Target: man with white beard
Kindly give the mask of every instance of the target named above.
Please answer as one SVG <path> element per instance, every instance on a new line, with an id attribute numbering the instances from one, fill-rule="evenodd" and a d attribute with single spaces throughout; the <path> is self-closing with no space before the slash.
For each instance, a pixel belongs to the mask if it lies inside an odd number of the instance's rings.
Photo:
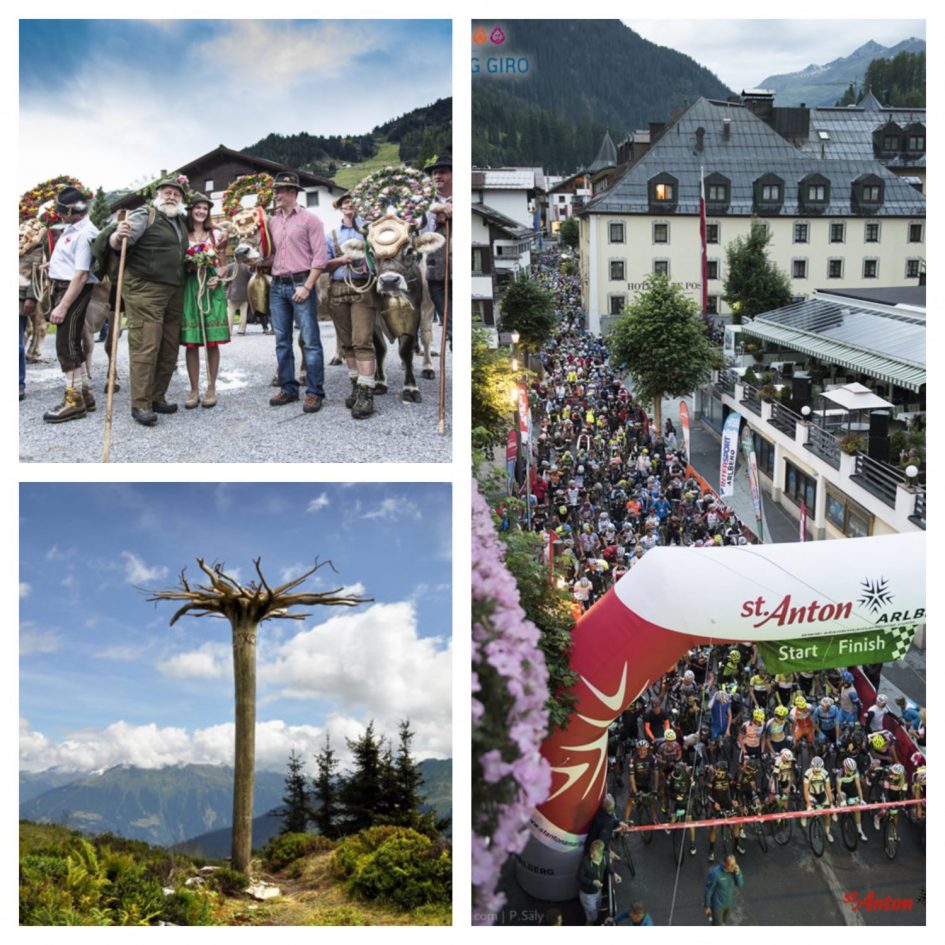
<path id="1" fill-rule="evenodd" d="M 166 178 L 158 183 L 153 208 L 140 207 L 117 226 L 109 241 L 113 250 L 120 251 L 122 238 L 128 237 L 128 244 L 122 298 L 127 321 L 132 415 L 137 422 L 146 426 L 156 425 L 157 413 L 170 414 L 176 412 L 178 406 L 167 402 L 166 393 L 177 364 L 185 280 L 184 259 L 188 244 L 185 198 L 186 178 Z"/>

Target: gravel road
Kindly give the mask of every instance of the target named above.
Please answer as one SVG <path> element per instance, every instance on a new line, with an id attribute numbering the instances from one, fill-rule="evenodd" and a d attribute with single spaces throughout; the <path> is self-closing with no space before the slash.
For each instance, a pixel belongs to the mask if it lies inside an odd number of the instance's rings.
<path id="1" fill-rule="evenodd" d="M 375 414 L 366 420 L 353 420 L 343 403 L 351 388 L 345 367 L 327 365 L 335 347 L 334 329 L 330 322 L 318 323 L 326 356 L 325 380 L 326 400 L 319 414 L 303 415 L 301 401 L 274 409 L 267 403 L 276 389 L 269 385 L 276 368 L 274 337 L 264 335 L 259 325 L 249 325 L 246 336 L 237 336 L 222 348 L 217 406 L 187 410 L 182 407 L 189 391 L 183 348 L 167 400 L 181 404 L 177 414 L 160 416 L 154 428 L 143 427 L 132 420 L 130 410 L 126 335 L 119 341 L 119 389 L 112 414 L 111 463 L 275 462 L 319 462 L 448 463 L 451 459 L 451 353 L 446 354 L 446 433 L 438 434 L 438 380 L 424 380 L 419 376 L 420 360 L 417 356 L 414 367 L 423 399 L 419 405 L 400 401 L 404 373 L 395 349 L 389 350 L 385 363 L 390 393 L 375 398 Z M 41 363 L 27 365 L 26 399 L 19 404 L 19 455 L 22 462 L 101 462 L 104 441 L 106 356 L 101 343 L 95 345 L 92 388 L 99 409 L 83 418 L 59 424 L 44 423 L 42 414 L 61 401 L 63 385 L 55 353 L 55 338 L 51 335 L 44 340 Z M 440 358 L 434 358 L 434 366 L 439 373 Z M 439 333 L 434 325 L 434 338 L 439 344 Z M 206 372 L 201 358 L 202 379 Z"/>

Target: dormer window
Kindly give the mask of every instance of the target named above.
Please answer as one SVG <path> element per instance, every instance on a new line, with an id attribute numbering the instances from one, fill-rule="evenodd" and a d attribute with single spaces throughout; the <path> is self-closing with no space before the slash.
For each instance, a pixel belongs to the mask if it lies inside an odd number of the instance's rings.
<path id="1" fill-rule="evenodd" d="M 784 197 L 784 180 L 773 174 L 766 174 L 754 182 L 753 189 L 755 212 L 760 213 L 778 213 L 783 203 Z"/>
<path id="2" fill-rule="evenodd" d="M 852 188 L 852 205 L 854 210 L 866 213 L 875 213 L 882 207 L 884 196 L 884 182 L 880 177 L 874 174 L 865 174 L 854 180 Z"/>
<path id="3" fill-rule="evenodd" d="M 805 176 L 800 182 L 798 196 L 800 206 L 804 212 L 815 212 L 822 211 L 830 202 L 830 182 L 825 176 L 816 173 Z"/>
<path id="4" fill-rule="evenodd" d="M 674 211 L 678 200 L 678 180 L 667 173 L 662 173 L 648 181 L 648 193 L 651 212 L 662 213 Z"/>
<path id="5" fill-rule="evenodd" d="M 900 150 L 902 145 L 903 129 L 894 121 L 890 120 L 883 126 L 874 131 L 873 136 L 874 153 L 878 156 L 891 156 L 897 154 Z"/>
<path id="6" fill-rule="evenodd" d="M 926 134 L 924 125 L 920 123 L 915 123 L 910 125 L 905 129 L 904 136 L 904 149 L 907 153 L 916 154 L 920 154 L 925 153 L 926 147 Z"/>
<path id="7" fill-rule="evenodd" d="M 731 184 L 729 179 L 718 173 L 712 173 L 705 178 L 705 191 L 707 208 L 714 213 L 722 212 L 728 209 L 730 202 Z"/>

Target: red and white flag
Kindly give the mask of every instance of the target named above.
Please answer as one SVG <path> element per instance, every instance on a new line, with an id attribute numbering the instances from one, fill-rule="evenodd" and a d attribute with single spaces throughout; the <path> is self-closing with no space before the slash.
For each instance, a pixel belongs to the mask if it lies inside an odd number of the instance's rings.
<path id="1" fill-rule="evenodd" d="M 805 543 L 807 535 L 807 510 L 803 497 L 800 501 L 800 541 Z"/>
<path id="2" fill-rule="evenodd" d="M 708 278 L 706 207 L 704 177 L 704 170 L 700 165 L 700 226 L 701 260 L 702 300 L 702 312 L 706 313 L 708 306 L 708 288 L 707 284 Z"/>

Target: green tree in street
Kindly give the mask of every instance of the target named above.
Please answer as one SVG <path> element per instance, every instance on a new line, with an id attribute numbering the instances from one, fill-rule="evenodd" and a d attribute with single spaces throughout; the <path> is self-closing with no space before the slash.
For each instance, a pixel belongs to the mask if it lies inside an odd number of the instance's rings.
<path id="1" fill-rule="evenodd" d="M 735 324 L 741 324 L 743 318 L 749 317 L 787 305 L 792 297 L 790 281 L 787 275 L 768 258 L 766 249 L 771 237 L 762 226 L 753 224 L 749 236 L 737 238 L 726 247 L 727 267 L 727 277 L 724 284 L 724 298 L 733 311 Z"/>
<path id="2" fill-rule="evenodd" d="M 551 337 L 557 321 L 553 306 L 553 298 L 551 292 L 536 281 L 529 278 L 525 271 L 520 271 L 509 285 L 501 301 L 501 329 L 508 332 L 517 331 L 519 335 L 519 343 L 525 352 L 536 351 Z"/>
<path id="3" fill-rule="evenodd" d="M 569 217 L 561 223 L 558 234 L 559 243 L 572 249 L 577 249 L 579 242 L 579 224 L 575 217 Z"/>
<path id="4" fill-rule="evenodd" d="M 653 421 L 657 428 L 661 427 L 661 400 L 665 397 L 679 397 L 690 393 L 708 380 L 712 369 L 721 365 L 721 358 L 709 342 L 697 303 L 686 297 L 681 287 L 670 283 L 665 275 L 652 274 L 647 278 L 644 290 L 624 309 L 609 338 L 612 363 L 629 374 L 635 396 L 645 403 L 652 402 L 654 406 Z"/>
<path id="5" fill-rule="evenodd" d="M 493 349 L 489 345 L 489 335 L 485 329 L 474 325 L 472 329 L 472 359 L 471 412 L 472 430 L 480 432 L 477 439 L 494 443 L 508 431 L 512 409 L 510 398 L 510 391 L 518 375 L 512 370 L 510 350 L 506 348 Z"/>
<path id="6" fill-rule="evenodd" d="M 100 230 L 107 226 L 109 215 L 109 209 L 103 188 L 99 187 L 96 191 L 89 212 L 89 216 L 92 223 Z"/>

